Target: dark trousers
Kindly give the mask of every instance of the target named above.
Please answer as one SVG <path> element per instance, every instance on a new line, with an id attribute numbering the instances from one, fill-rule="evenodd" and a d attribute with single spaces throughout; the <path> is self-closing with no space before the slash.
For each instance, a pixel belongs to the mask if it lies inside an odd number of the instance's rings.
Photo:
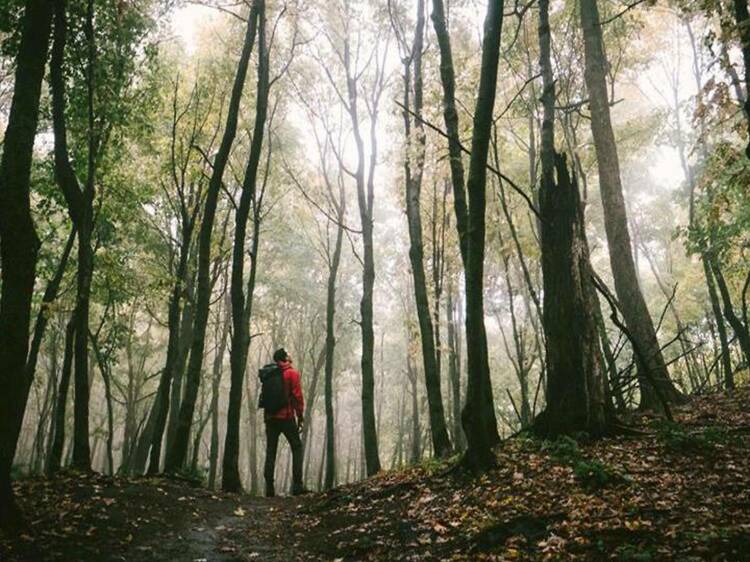
<path id="1" fill-rule="evenodd" d="M 302 478 L 303 448 L 296 422 L 292 419 L 287 420 L 275 419 L 268 419 L 265 421 L 267 442 L 264 475 L 266 486 L 273 491 L 275 466 L 279 437 L 282 433 L 291 447 L 292 455 L 293 492 L 303 489 Z"/>

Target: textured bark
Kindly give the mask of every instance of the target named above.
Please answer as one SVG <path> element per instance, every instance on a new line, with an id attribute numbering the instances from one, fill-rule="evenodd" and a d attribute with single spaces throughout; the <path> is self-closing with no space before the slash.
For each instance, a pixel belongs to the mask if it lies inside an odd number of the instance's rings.
<path id="1" fill-rule="evenodd" d="M 430 309 L 424 265 L 423 238 L 421 215 L 421 192 L 424 166 L 425 138 L 421 116 L 423 103 L 422 68 L 422 58 L 424 27 L 424 1 L 417 2 L 417 19 L 414 39 L 409 58 L 404 56 L 404 88 L 403 97 L 404 107 L 403 116 L 406 146 L 404 162 L 406 211 L 410 244 L 409 252 L 419 329 L 431 433 L 433 448 L 437 457 L 450 456 L 452 449 L 446 425 L 440 383 L 440 376 L 432 317 Z M 412 133 L 410 110 L 415 114 L 415 129 Z M 410 91 L 413 85 L 414 94 L 413 107 L 410 99 Z M 411 147 L 416 140 L 416 151 Z"/>
<path id="2" fill-rule="evenodd" d="M 264 0 L 254 0 L 253 15 L 257 21 L 258 49 L 258 74 L 255 121 L 248 161 L 243 182 L 239 205 L 236 212 L 231 281 L 231 310 L 233 326 L 230 357 L 231 379 L 222 471 L 222 490 L 237 493 L 242 489 L 238 466 L 240 449 L 239 430 L 243 384 L 250 340 L 249 329 L 258 259 L 260 210 L 257 193 L 258 173 L 267 119 L 269 90 L 269 55 L 266 43 L 266 16 Z M 253 219 L 254 226 L 251 255 L 252 262 L 246 292 L 244 274 L 246 230 L 251 204 L 254 210 Z"/>
<path id="3" fill-rule="evenodd" d="M 2 283 L 0 298 L 0 414 L 0 527 L 12 526 L 20 522 L 11 487 L 10 474 L 28 396 L 29 385 L 25 370 L 29 341 L 31 302 L 36 272 L 36 264 L 39 245 L 30 212 L 30 174 L 34 140 L 37 128 L 41 87 L 47 57 L 52 11 L 51 1 L 43 0 L 27 0 L 22 21 L 21 39 L 16 60 L 14 89 L 0 164 L 0 252 Z"/>
<path id="4" fill-rule="evenodd" d="M 585 57 L 585 79 L 588 91 L 591 111 L 591 125 L 597 159 L 600 187 L 610 259 L 617 294 L 627 326 L 640 350 L 646 364 L 638 364 L 642 408 L 660 407 L 658 392 L 669 402 L 679 402 L 684 398 L 671 382 L 651 318 L 639 286 L 634 262 L 620 175 L 620 168 L 609 108 L 606 79 L 606 60 L 603 43 L 597 0 L 580 0 L 580 14 L 584 37 Z M 649 380 L 654 380 L 659 388 L 655 390 Z M 645 376 L 644 371 L 649 371 L 650 376 Z"/>
<path id="5" fill-rule="evenodd" d="M 228 107 L 226 124 L 221 143 L 213 163 L 213 170 L 207 190 L 199 238 L 195 318 L 189 362 L 186 375 L 185 395 L 180 407 L 174 441 L 167 452 L 164 471 L 172 473 L 179 471 L 185 463 L 187 455 L 191 428 L 200 381 L 211 292 L 210 270 L 211 254 L 211 240 L 219 194 L 237 128 L 239 108 L 256 31 L 257 18 L 251 15 L 248 19 L 246 32 Z"/>

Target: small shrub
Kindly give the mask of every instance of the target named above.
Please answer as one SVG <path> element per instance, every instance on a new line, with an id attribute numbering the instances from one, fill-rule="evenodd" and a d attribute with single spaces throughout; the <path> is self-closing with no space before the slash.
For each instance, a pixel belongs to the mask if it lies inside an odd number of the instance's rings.
<path id="1" fill-rule="evenodd" d="M 576 440 L 568 436 L 562 436 L 554 441 L 544 443 L 543 448 L 557 461 L 571 466 L 577 479 L 583 487 L 591 490 L 600 489 L 612 484 L 626 482 L 625 477 L 614 468 L 596 459 L 588 459 L 583 456 Z"/>
<path id="2" fill-rule="evenodd" d="M 681 425 L 673 422 L 663 421 L 656 426 L 656 431 L 657 439 L 662 442 L 666 449 L 674 453 L 684 454 L 688 453 L 709 454 L 715 450 L 716 445 L 726 442 L 726 432 L 719 428 L 707 428 L 701 431 L 692 433 L 688 431 Z"/>
<path id="3" fill-rule="evenodd" d="M 612 484 L 624 482 L 623 476 L 614 468 L 598 460 L 580 460 L 574 463 L 573 468 L 575 476 L 584 487 L 590 489 L 600 489 Z"/>
<path id="4" fill-rule="evenodd" d="M 565 462 L 570 462 L 581 457 L 577 441 L 571 437 L 567 436 L 561 436 L 554 441 L 546 442 L 543 446 L 543 450 L 546 450 L 552 457 Z"/>

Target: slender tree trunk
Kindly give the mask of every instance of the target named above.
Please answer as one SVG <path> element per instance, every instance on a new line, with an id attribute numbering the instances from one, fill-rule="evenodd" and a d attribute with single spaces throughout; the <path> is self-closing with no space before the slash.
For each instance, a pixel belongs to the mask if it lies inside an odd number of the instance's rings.
<path id="1" fill-rule="evenodd" d="M 165 365 L 160 378 L 156 398 L 153 404 L 154 412 L 154 423 L 151 435 L 151 447 L 148 474 L 157 474 L 160 468 L 162 441 L 167 418 L 167 413 L 170 408 L 170 388 L 177 369 L 181 330 L 181 301 L 187 274 L 192 232 L 194 221 L 185 222 L 186 217 L 183 217 L 183 225 L 182 238 L 179 250 L 179 261 L 175 276 L 175 280 L 170 300 L 168 316 L 168 338 Z M 172 407 L 173 411 L 177 410 L 178 404 L 173 402 Z"/>
<path id="2" fill-rule="evenodd" d="M 72 317 L 66 326 L 64 348 L 63 363 L 57 395 L 57 399 L 54 411 L 54 436 L 51 449 L 47 460 L 46 471 L 47 475 L 52 475 L 60 469 L 63 453 L 66 427 L 65 427 L 67 400 L 72 367 L 74 348 L 74 337 L 75 325 L 74 320 Z"/>
<path id="3" fill-rule="evenodd" d="M 639 286 L 634 262 L 621 181 L 618 154 L 611 122 L 606 80 L 606 62 L 597 0 L 580 0 L 580 14 L 584 37 L 585 65 L 585 79 L 589 95 L 591 114 L 591 125 L 597 157 L 599 179 L 610 258 L 617 294 L 627 326 L 647 364 L 638 364 L 642 408 L 660 407 L 659 393 L 669 402 L 679 402 L 684 398 L 671 382 L 657 338 L 654 326 Z M 654 380 L 660 388 L 654 389 L 649 380 Z M 645 371 L 650 372 L 650 376 L 643 375 Z"/>
<path id="4" fill-rule="evenodd" d="M 324 392 L 326 423 L 325 436 L 325 444 L 326 462 L 324 488 L 329 491 L 336 483 L 336 469 L 335 446 L 336 441 L 333 393 L 333 378 L 336 340 L 335 331 L 336 293 L 337 279 L 341 256 L 344 231 L 343 225 L 346 209 L 346 202 L 344 184 L 340 181 L 339 189 L 336 237 L 334 249 L 330 262 L 327 286 L 326 315 L 326 324 Z"/>
<path id="5" fill-rule="evenodd" d="M 747 364 L 750 364 L 750 329 L 737 314 L 734 309 L 730 293 L 726 281 L 718 263 L 716 256 L 712 256 L 710 262 L 716 283 L 723 301 L 724 309 L 724 315 L 730 325 L 734 331 Z"/>
<path id="6" fill-rule="evenodd" d="M 29 391 L 29 382 L 24 375 L 29 345 L 29 333 L 31 306 L 39 244 L 30 212 L 30 191 L 29 184 L 34 140 L 38 123 L 39 103 L 48 49 L 53 4 L 47 0 L 27 0 L 22 21 L 21 36 L 16 62 L 14 90 L 0 163 L 0 259 L 3 265 L 1 272 L 2 286 L 0 297 L 0 409 L 3 413 L 0 417 L 0 528 L 13 526 L 21 521 L 11 487 L 11 470 Z"/>
<path id="7" fill-rule="evenodd" d="M 242 488 L 238 466 L 240 445 L 239 440 L 240 433 L 239 429 L 243 384 L 250 340 L 249 326 L 258 256 L 257 254 L 260 216 L 256 194 L 257 188 L 257 179 L 267 115 L 269 88 L 269 56 L 266 44 L 265 28 L 266 17 L 264 0 L 254 0 L 253 14 L 257 21 L 259 62 L 255 121 L 250 151 L 238 208 L 236 213 L 231 282 L 232 322 L 233 327 L 230 360 L 231 370 L 231 382 L 227 418 L 227 423 L 222 472 L 222 490 L 232 492 L 239 492 Z M 252 257 L 252 268 L 246 296 L 244 274 L 246 228 L 251 204 L 254 208 L 254 233 Z"/>
<path id="8" fill-rule="evenodd" d="M 209 474 L 208 485 L 210 489 L 214 489 L 215 485 L 219 452 L 219 409 L 220 387 L 224 357 L 227 345 L 231 322 L 230 309 L 231 302 L 228 302 L 224 312 L 225 317 L 222 326 L 220 334 L 217 333 L 217 345 L 213 363 L 210 411 L 211 423 L 211 437 L 209 457 Z"/>
<path id="9" fill-rule="evenodd" d="M 488 116 L 485 108 L 481 109 L 481 118 L 475 113 L 470 165 L 474 170 L 473 188 L 475 206 L 471 217 L 464 184 L 464 172 L 455 97 L 455 70 L 453 66 L 452 51 L 442 0 L 433 0 L 432 19 L 438 42 L 440 54 L 440 71 L 443 90 L 443 113 L 449 139 L 448 143 L 456 225 L 467 288 L 471 277 L 473 283 L 479 278 L 483 277 L 485 188 L 486 184 L 486 165 L 492 113 L 496 86 L 483 72 L 480 81 L 480 94 L 477 100 L 477 108 L 491 100 Z M 466 459 L 472 468 L 478 468 L 490 460 L 490 455 L 485 452 L 477 455 L 478 449 L 492 447 L 500 442 L 495 415 L 489 371 L 486 336 L 483 319 L 477 314 L 483 297 L 481 287 L 471 289 L 471 300 L 467 289 L 467 307 L 472 306 L 471 327 L 467 334 L 467 355 L 472 357 L 468 367 L 470 384 L 466 388 L 473 387 L 470 398 L 468 391 L 464 412 L 468 414 L 470 424 L 475 428 L 477 420 L 485 425 L 477 437 L 466 434 L 469 450 Z M 488 4 L 488 16 L 485 21 L 493 26 L 492 33 L 497 35 L 484 42 L 482 54 L 483 69 L 491 72 L 496 80 L 498 55 L 493 56 L 495 44 L 499 45 L 502 22 L 502 8 L 496 17 L 489 13 L 497 11 L 496 1 Z M 469 223 L 475 242 L 474 259 L 470 267 L 468 254 L 469 238 Z M 482 408 L 472 413 L 471 409 L 480 404 Z M 481 383 L 480 392 L 475 383 Z M 486 123 L 482 121 L 485 117 L 489 119 Z M 486 143 L 487 150 L 481 146 Z M 467 330 L 469 320 L 467 312 Z"/>
<path id="10" fill-rule="evenodd" d="M 504 2 L 500 0 L 491 0 L 488 5 L 484 28 L 480 81 L 474 116 L 472 141 L 467 188 L 469 203 L 468 221 L 471 227 L 467 232 L 465 272 L 466 294 L 466 331 L 468 374 L 466 401 L 462 414 L 462 423 L 468 444 L 465 459 L 468 467 L 475 472 L 481 472 L 494 464 L 495 458 L 491 448 L 499 442 L 490 377 L 486 334 L 484 320 L 484 301 L 483 297 L 484 279 L 486 190 L 486 170 L 496 89 Z"/>
<path id="11" fill-rule="evenodd" d="M 462 450 L 465 445 L 465 439 L 461 425 L 461 372 L 459 358 L 460 353 L 456 330 L 455 312 L 455 308 L 453 300 L 453 284 L 451 283 L 448 288 L 448 292 L 446 306 L 446 312 L 448 336 L 448 365 L 450 381 L 452 392 L 452 412 L 453 434 L 454 444 L 457 450 Z"/>
<path id="12" fill-rule="evenodd" d="M 417 313 L 419 323 L 421 347 L 429 411 L 430 425 L 433 446 L 436 456 L 443 457 L 450 455 L 452 448 L 446 427 L 435 344 L 435 335 L 429 303 L 423 253 L 423 237 L 421 217 L 421 192 L 424 166 L 425 136 L 421 119 L 423 91 L 422 80 L 422 58 L 424 27 L 424 2 L 419 0 L 417 4 L 417 20 L 414 39 L 410 57 L 404 59 L 404 88 L 403 97 L 404 107 L 403 116 L 406 146 L 404 164 L 406 191 L 406 211 L 410 244 L 409 255 L 411 266 Z M 413 109 L 410 100 L 410 91 L 412 86 L 411 71 L 412 63 L 414 96 Z M 412 133 L 410 111 L 415 114 L 415 134 Z M 412 136 L 416 136 L 416 151 L 412 149 Z M 415 151 L 414 162 L 411 155 Z"/>
<path id="13" fill-rule="evenodd" d="M 211 242 L 217 204 L 225 170 L 236 133 L 240 103 L 251 52 L 254 43 L 257 21 L 254 9 L 248 18 L 246 33 L 228 107 L 226 124 L 220 147 L 214 159 L 213 170 L 208 187 L 199 237 L 197 285 L 194 327 L 190 356 L 186 377 L 185 396 L 180 407 L 174 442 L 167 452 L 165 467 L 166 472 L 174 473 L 182 468 L 186 459 L 191 426 L 200 382 L 211 292 L 210 274 Z"/>

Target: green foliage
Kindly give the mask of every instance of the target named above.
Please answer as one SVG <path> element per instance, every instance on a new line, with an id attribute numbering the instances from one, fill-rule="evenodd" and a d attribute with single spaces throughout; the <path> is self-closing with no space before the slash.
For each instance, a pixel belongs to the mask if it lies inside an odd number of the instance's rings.
<path id="1" fill-rule="evenodd" d="M 706 428 L 697 432 L 690 432 L 682 425 L 664 420 L 659 422 L 656 426 L 656 432 L 657 438 L 665 447 L 669 451 L 673 453 L 684 454 L 710 454 L 714 452 L 717 445 L 725 443 L 727 438 L 726 432 L 720 428 Z"/>
<path id="2" fill-rule="evenodd" d="M 559 462 L 569 465 L 573 470 L 575 477 L 584 488 L 591 490 L 597 490 L 615 484 L 624 483 L 626 479 L 621 472 L 609 465 L 597 459 L 589 459 L 583 456 L 577 440 L 569 436 L 561 436 L 555 440 L 545 442 L 542 446 L 542 450 L 546 451 Z M 585 434 L 578 437 L 586 438 Z"/>
<path id="3" fill-rule="evenodd" d="M 603 488 L 613 484 L 622 483 L 624 480 L 623 476 L 614 468 L 596 459 L 589 460 L 581 459 L 573 463 L 573 470 L 576 477 L 584 488 L 595 490 Z"/>

